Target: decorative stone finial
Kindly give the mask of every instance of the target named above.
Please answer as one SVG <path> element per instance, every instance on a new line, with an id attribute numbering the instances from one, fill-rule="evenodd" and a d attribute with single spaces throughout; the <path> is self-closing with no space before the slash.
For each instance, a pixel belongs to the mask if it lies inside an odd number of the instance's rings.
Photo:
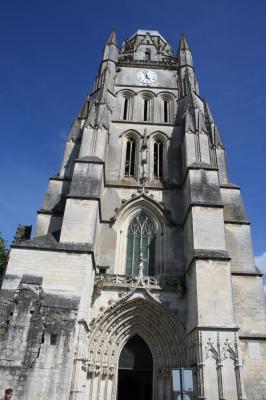
<path id="1" fill-rule="evenodd" d="M 190 50 L 187 40 L 184 34 L 182 32 L 179 46 L 179 51 L 182 50 Z"/>
<path id="2" fill-rule="evenodd" d="M 116 35 L 116 31 L 113 29 L 108 39 L 107 44 L 108 45 L 113 45 L 117 46 L 118 45 Z"/>

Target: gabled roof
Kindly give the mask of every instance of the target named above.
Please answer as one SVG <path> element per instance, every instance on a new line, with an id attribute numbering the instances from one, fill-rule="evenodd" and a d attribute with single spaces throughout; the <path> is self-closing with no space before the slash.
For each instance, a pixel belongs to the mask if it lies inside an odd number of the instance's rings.
<path id="1" fill-rule="evenodd" d="M 152 36 L 157 36 L 161 38 L 165 43 L 168 43 L 165 39 L 158 31 L 154 30 L 147 30 L 139 29 L 127 40 L 129 40 L 138 35 L 143 36 L 144 36 L 148 33 Z"/>

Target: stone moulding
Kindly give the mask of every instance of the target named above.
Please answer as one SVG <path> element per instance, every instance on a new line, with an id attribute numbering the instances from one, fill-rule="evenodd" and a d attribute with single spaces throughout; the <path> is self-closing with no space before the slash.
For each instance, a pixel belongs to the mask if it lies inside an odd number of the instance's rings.
<path id="1" fill-rule="evenodd" d="M 162 398 L 170 398 L 171 369 L 187 365 L 187 353 L 185 332 L 174 314 L 163 305 L 156 301 L 146 291 L 142 296 L 133 291 L 120 300 L 110 306 L 89 324 L 87 378 L 89 379 L 90 395 L 95 392 L 99 393 L 100 382 L 104 384 L 103 390 L 111 389 L 109 399 L 116 400 L 117 376 L 117 368 L 121 350 L 127 341 L 134 335 L 140 335 L 149 347 L 153 356 L 154 364 L 154 371 L 155 393 L 164 393 L 166 397 L 161 397 L 155 396 L 154 400 L 162 400 Z"/>
<path id="2" fill-rule="evenodd" d="M 174 59 L 169 59 L 161 61 L 141 60 L 134 60 L 130 58 L 123 58 L 121 57 L 118 62 L 118 68 L 119 66 L 130 65 L 132 67 L 137 66 L 135 67 L 143 66 L 148 67 L 163 68 L 176 69 L 177 67 L 177 61 Z"/>
<path id="3" fill-rule="evenodd" d="M 141 278 L 138 276 L 131 276 L 112 274 L 96 274 L 95 279 L 95 287 L 99 295 L 101 290 L 105 287 L 112 288 L 139 288 L 154 289 L 158 290 L 165 289 L 171 290 L 182 289 L 183 285 L 182 278 L 177 276 L 144 276 Z"/>

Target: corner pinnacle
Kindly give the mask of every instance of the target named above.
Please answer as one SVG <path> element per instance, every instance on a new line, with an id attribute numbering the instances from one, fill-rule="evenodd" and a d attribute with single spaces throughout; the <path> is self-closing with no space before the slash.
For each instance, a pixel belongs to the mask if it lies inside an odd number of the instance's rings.
<path id="1" fill-rule="evenodd" d="M 190 50 L 187 40 L 184 34 L 182 32 L 180 41 L 179 46 L 179 51 L 182 50 Z"/>
<path id="2" fill-rule="evenodd" d="M 116 32 L 115 29 L 113 29 L 108 39 L 107 44 L 108 45 L 113 45 L 117 46 L 118 42 L 117 44 Z"/>

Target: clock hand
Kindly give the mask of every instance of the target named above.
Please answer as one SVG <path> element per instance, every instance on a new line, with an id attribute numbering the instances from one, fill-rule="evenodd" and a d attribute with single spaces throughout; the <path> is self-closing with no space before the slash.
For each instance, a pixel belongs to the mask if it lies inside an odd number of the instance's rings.
<path id="1" fill-rule="evenodd" d="M 147 72 L 144 72 L 145 76 L 145 78 L 149 80 L 149 77 Z"/>

